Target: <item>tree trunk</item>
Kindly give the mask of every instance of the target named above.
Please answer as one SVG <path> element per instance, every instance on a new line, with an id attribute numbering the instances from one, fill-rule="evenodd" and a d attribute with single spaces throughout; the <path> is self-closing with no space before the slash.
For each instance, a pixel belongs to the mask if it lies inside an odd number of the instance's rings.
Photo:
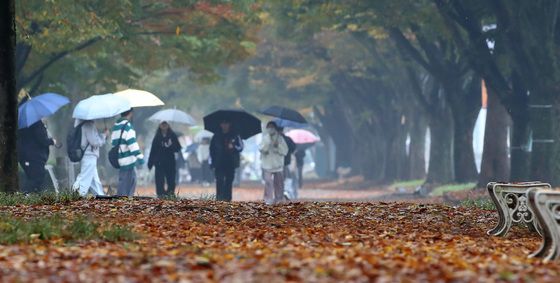
<path id="1" fill-rule="evenodd" d="M 530 121 L 530 116 L 528 108 L 529 101 L 529 97 L 527 94 L 527 88 L 524 86 L 522 78 L 520 78 L 518 74 L 514 72 L 512 75 L 513 94 L 511 99 L 508 104 L 508 108 L 512 122 L 511 144 L 510 145 L 511 163 L 510 180 L 516 182 L 528 181 L 530 173 L 530 160 L 531 154 L 529 146 L 531 134 Z"/>
<path id="2" fill-rule="evenodd" d="M 495 181 L 509 181 L 510 165 L 508 154 L 508 144 L 507 146 L 508 135 L 507 130 L 510 123 L 510 118 L 505 108 L 500 101 L 496 94 L 489 88 L 487 115 L 485 130 L 483 153 L 482 162 L 478 182 L 478 187 L 485 187 L 488 182 Z"/>
<path id="3" fill-rule="evenodd" d="M 455 177 L 455 181 L 458 183 L 467 183 L 472 181 L 476 181 L 478 173 L 476 167 L 473 146 L 473 135 L 474 125 L 476 122 L 476 118 L 472 119 L 469 115 L 461 115 L 461 117 L 456 117 L 454 120 L 454 131 L 453 146 Z"/>
<path id="4" fill-rule="evenodd" d="M 453 128 L 450 115 L 448 111 L 444 111 L 445 115 L 434 115 L 430 118 L 430 122 L 429 126 L 430 130 L 430 156 L 428 172 L 426 183 L 431 185 L 434 184 L 444 184 L 452 182 L 454 178 L 452 150 Z"/>
<path id="5" fill-rule="evenodd" d="M 510 149 L 511 153 L 511 167 L 510 180 L 514 182 L 519 182 L 528 181 L 531 164 L 530 162 L 531 158 L 531 153 L 528 148 L 531 130 L 530 131 L 529 121 L 527 117 L 528 116 L 512 115 L 512 132 Z"/>
<path id="6" fill-rule="evenodd" d="M 15 34 L 15 4 L 14 0 L 5 0 L 0 2 L 0 145 L 2 148 L 0 151 L 0 191 L 5 192 L 15 192 L 18 188 L 18 170 L 16 148 L 17 110 L 17 99 L 15 75 L 15 45 L 16 41 Z"/>
<path id="7" fill-rule="evenodd" d="M 412 123 L 410 133 L 409 160 L 409 175 L 408 179 L 416 180 L 417 179 L 424 179 L 426 176 L 425 154 L 426 138 L 426 134 L 427 126 L 424 118 L 418 115 Z"/>

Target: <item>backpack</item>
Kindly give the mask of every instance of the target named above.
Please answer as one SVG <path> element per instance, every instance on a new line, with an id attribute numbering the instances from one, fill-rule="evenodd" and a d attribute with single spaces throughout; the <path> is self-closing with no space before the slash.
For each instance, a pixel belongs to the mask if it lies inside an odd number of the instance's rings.
<path id="1" fill-rule="evenodd" d="M 119 159 L 120 145 L 122 140 L 122 136 L 125 129 L 128 124 L 127 122 L 123 127 L 121 131 L 120 136 L 116 144 L 116 146 L 113 146 L 108 153 L 108 158 L 110 163 L 115 169 L 119 169 L 120 167 L 118 160 Z"/>
<path id="2" fill-rule="evenodd" d="M 85 123 L 85 121 L 72 128 L 67 136 L 66 145 L 67 143 L 67 153 L 69 158 L 71 162 L 80 162 L 83 158 L 85 152 L 89 146 L 89 142 L 83 150 L 82 147 L 82 128 Z"/>

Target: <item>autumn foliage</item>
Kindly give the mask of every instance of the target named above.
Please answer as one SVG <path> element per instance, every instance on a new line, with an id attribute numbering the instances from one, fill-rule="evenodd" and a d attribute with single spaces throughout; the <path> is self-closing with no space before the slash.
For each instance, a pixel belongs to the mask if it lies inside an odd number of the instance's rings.
<path id="1" fill-rule="evenodd" d="M 522 228 L 514 229 L 507 238 L 488 237 L 484 232 L 493 226 L 497 217 L 493 211 L 445 206 L 402 203 L 296 203 L 269 207 L 259 203 L 225 203 L 206 201 L 119 200 L 115 201 L 80 201 L 64 205 L 1 207 L 2 212 L 22 218 L 59 214 L 71 218 L 86 216 L 108 225 L 127 224 L 140 236 L 137 240 L 111 243 L 101 240 L 88 240 L 68 244 L 54 238 L 47 241 L 37 240 L 29 244 L 2 246 L 0 250 L 0 277 L 5 281 L 29 282 L 41 278 L 52 281 L 115 282 L 168 281 L 191 280 L 195 282 L 302 282 L 365 282 L 374 280 L 381 282 L 434 282 L 523 281 L 559 282 L 560 266 L 556 263 L 544 263 L 535 259 L 528 259 L 527 254 L 537 248 L 540 238 Z"/>

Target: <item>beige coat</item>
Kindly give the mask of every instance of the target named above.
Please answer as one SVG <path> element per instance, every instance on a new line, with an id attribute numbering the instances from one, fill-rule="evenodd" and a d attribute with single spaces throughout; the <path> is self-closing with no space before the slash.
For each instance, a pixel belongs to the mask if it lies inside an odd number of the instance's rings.
<path id="1" fill-rule="evenodd" d="M 288 147 L 285 141 L 280 134 L 276 134 L 272 136 L 267 133 L 265 133 L 259 148 L 261 155 L 261 167 L 264 171 L 269 172 L 283 172 L 284 166 L 284 158 L 288 152 Z"/>

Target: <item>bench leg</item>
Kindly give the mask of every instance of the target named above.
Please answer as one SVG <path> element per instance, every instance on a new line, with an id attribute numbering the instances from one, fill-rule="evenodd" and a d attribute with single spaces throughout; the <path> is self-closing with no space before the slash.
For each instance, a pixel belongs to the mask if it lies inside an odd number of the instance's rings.
<path id="1" fill-rule="evenodd" d="M 495 187 L 495 183 L 489 183 L 487 187 L 488 192 L 494 204 L 497 209 L 498 215 L 498 222 L 496 226 L 487 232 L 488 235 L 498 236 L 500 231 L 503 231 L 505 228 L 505 214 L 507 213 L 507 209 L 504 210 L 501 205 L 498 199 L 498 195 L 496 194 Z"/>
<path id="2" fill-rule="evenodd" d="M 535 213 L 535 216 L 541 225 L 543 242 L 537 251 L 531 254 L 529 257 L 542 257 L 546 261 L 554 260 L 560 258 L 560 223 L 558 222 L 560 219 L 560 202 L 556 201 L 554 204 L 549 198 L 546 191 L 536 190 L 532 190 L 528 193 L 529 197 L 529 203 Z"/>
<path id="3" fill-rule="evenodd" d="M 551 236 L 546 228 L 545 219 L 546 216 L 544 210 L 546 208 L 541 208 L 537 203 L 536 193 L 539 190 L 533 189 L 528 192 L 529 204 L 530 208 L 531 207 L 535 214 L 535 221 L 542 223 L 541 230 L 540 234 L 543 240 L 538 250 L 529 255 L 530 258 L 540 258 L 545 257 L 550 249 L 552 244 L 551 240 Z"/>

